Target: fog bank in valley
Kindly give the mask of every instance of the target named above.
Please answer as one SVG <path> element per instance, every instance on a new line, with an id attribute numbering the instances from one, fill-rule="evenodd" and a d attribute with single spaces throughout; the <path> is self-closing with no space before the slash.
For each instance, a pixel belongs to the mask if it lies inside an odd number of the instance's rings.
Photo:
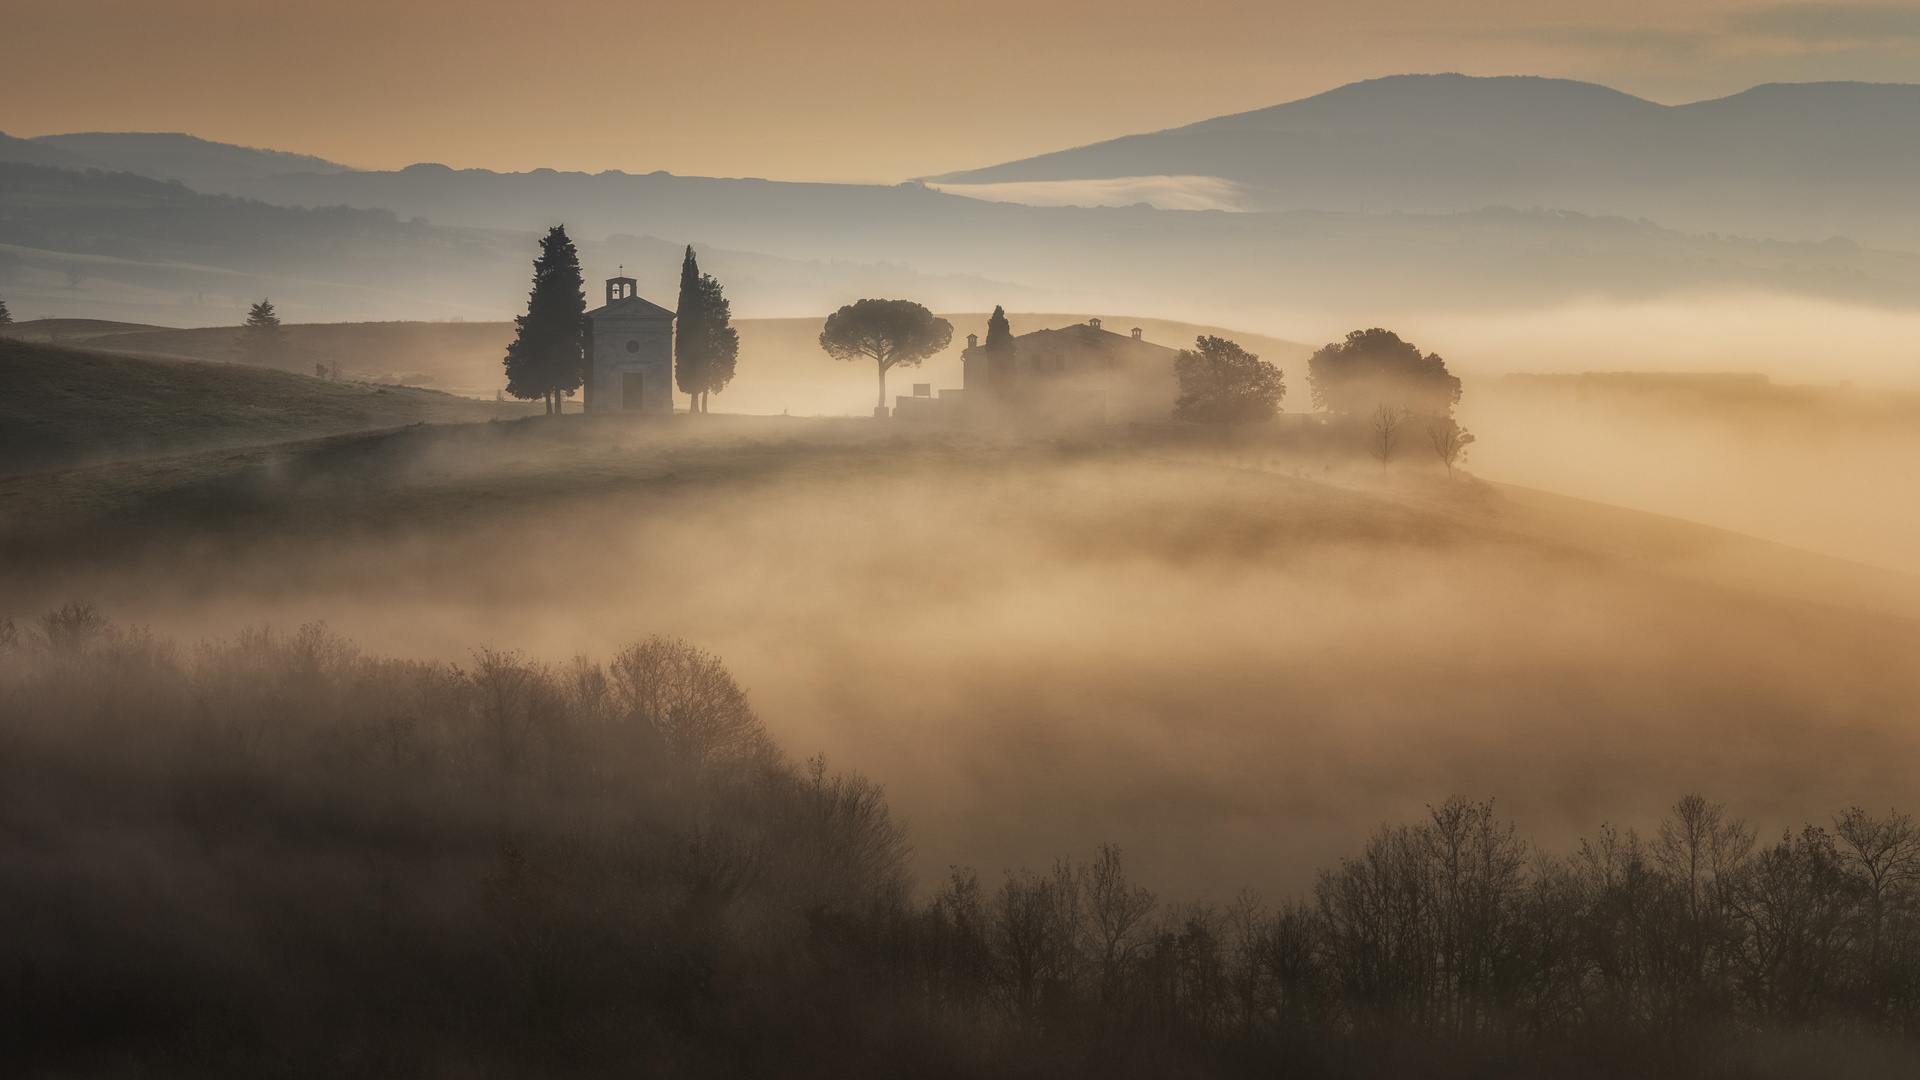
<path id="1" fill-rule="evenodd" d="M 1772 830 L 1851 802 L 1910 805 L 1919 680 L 1910 663 L 1920 602 L 1910 579 L 1806 556 L 1706 529 L 1405 471 L 1194 449 L 1002 443 L 966 435 L 888 436 L 851 422 L 709 418 L 702 429 L 585 425 L 556 432 L 505 424 L 443 433 L 420 429 L 333 450 L 200 460 L 141 475 L 135 501 L 102 474 L 90 509 L 40 504 L 39 528 L 97 530 L 58 563 L 7 580 L 1 600 L 20 616 L 73 596 L 95 600 L 116 617 L 191 637 L 319 620 L 374 651 L 466 664 L 480 646 L 558 660 L 661 633 L 695 642 L 725 658 L 780 744 L 875 776 L 907 822 L 923 884 L 954 863 L 994 870 L 1120 843 L 1150 884 L 1220 898 L 1243 886 L 1290 892 L 1383 819 L 1411 817 L 1455 793 L 1492 798 L 1542 842 L 1563 843 L 1605 822 L 1647 821 L 1679 791 L 1705 789 Z M 11 486 L 16 507 L 54 497 L 29 478 Z M 192 524 L 210 498 L 227 507 L 228 527 Z"/>

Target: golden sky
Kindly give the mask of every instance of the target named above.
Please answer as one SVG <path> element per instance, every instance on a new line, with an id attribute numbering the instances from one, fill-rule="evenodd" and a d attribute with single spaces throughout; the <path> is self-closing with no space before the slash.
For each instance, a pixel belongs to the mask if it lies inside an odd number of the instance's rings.
<path id="1" fill-rule="evenodd" d="M 216 140 L 312 153 L 364 168 L 398 168 L 421 160 L 514 171 L 539 167 L 877 182 L 982 165 L 1291 100 L 1359 79 L 1409 72 L 1548 75 L 1591 80 L 1670 104 L 1727 94 L 1760 82 L 1826 79 L 1920 82 L 1920 5 L 1556 0 L 1344 0 L 1340 3 L 1096 0 L 705 0 L 676 4 L 595 0 L 396 0 L 259 4 L 257 0 L 0 0 L 0 131 L 19 136 L 86 130 L 184 131 Z"/>

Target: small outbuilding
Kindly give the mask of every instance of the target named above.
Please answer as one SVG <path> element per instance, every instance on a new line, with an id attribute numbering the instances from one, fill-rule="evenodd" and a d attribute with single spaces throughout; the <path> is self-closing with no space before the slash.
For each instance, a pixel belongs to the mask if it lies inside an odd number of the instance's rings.
<path id="1" fill-rule="evenodd" d="M 588 374 L 583 405 L 587 412 L 630 412 L 669 414 L 673 413 L 673 341 L 675 313 L 637 296 L 637 280 L 626 276 L 606 280 L 606 304 L 586 313 Z"/>

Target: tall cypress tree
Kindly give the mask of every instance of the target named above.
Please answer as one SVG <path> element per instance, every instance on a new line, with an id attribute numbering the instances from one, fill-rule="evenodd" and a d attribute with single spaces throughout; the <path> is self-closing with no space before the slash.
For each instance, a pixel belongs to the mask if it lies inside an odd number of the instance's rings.
<path id="1" fill-rule="evenodd" d="M 700 399 L 706 388 L 707 376 L 708 336 L 701 276 L 692 247 L 688 245 L 684 254 L 676 316 L 675 339 L 675 380 L 679 389 L 690 396 L 690 412 L 700 412 Z"/>
<path id="2" fill-rule="evenodd" d="M 517 337 L 508 347 L 504 363 L 508 380 L 507 392 L 523 400 L 544 399 L 549 415 L 561 412 L 561 398 L 580 388 L 586 375 L 583 342 L 586 304 L 582 276 L 576 249 L 561 226 L 555 226 L 540 242 L 540 255 L 536 258 L 527 314 L 516 318 Z"/>
<path id="3" fill-rule="evenodd" d="M 1001 306 L 997 304 L 989 321 L 984 348 L 987 354 L 988 389 L 994 397 L 1001 400 L 1011 400 L 1015 389 L 1016 371 L 1016 358 L 1015 345 L 1009 322 Z"/>
<path id="4" fill-rule="evenodd" d="M 703 363 L 700 396 L 700 411 L 706 413 L 709 393 L 722 391 L 734 377 L 739 347 L 738 332 L 730 324 L 730 304 L 720 283 L 711 275 L 701 274 L 696 294 L 698 301 L 698 320 L 705 339 L 702 348 Z"/>
<path id="5" fill-rule="evenodd" d="M 0 325 L 10 325 L 14 321 L 3 299 L 0 299 Z"/>

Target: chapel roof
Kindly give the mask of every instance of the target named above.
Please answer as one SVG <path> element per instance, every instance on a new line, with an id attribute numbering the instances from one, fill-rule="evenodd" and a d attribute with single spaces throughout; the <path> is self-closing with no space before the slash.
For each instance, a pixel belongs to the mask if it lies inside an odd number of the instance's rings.
<path id="1" fill-rule="evenodd" d="M 636 295 L 622 298 L 587 312 L 587 317 L 598 318 L 672 319 L 676 317 L 675 313 Z"/>

